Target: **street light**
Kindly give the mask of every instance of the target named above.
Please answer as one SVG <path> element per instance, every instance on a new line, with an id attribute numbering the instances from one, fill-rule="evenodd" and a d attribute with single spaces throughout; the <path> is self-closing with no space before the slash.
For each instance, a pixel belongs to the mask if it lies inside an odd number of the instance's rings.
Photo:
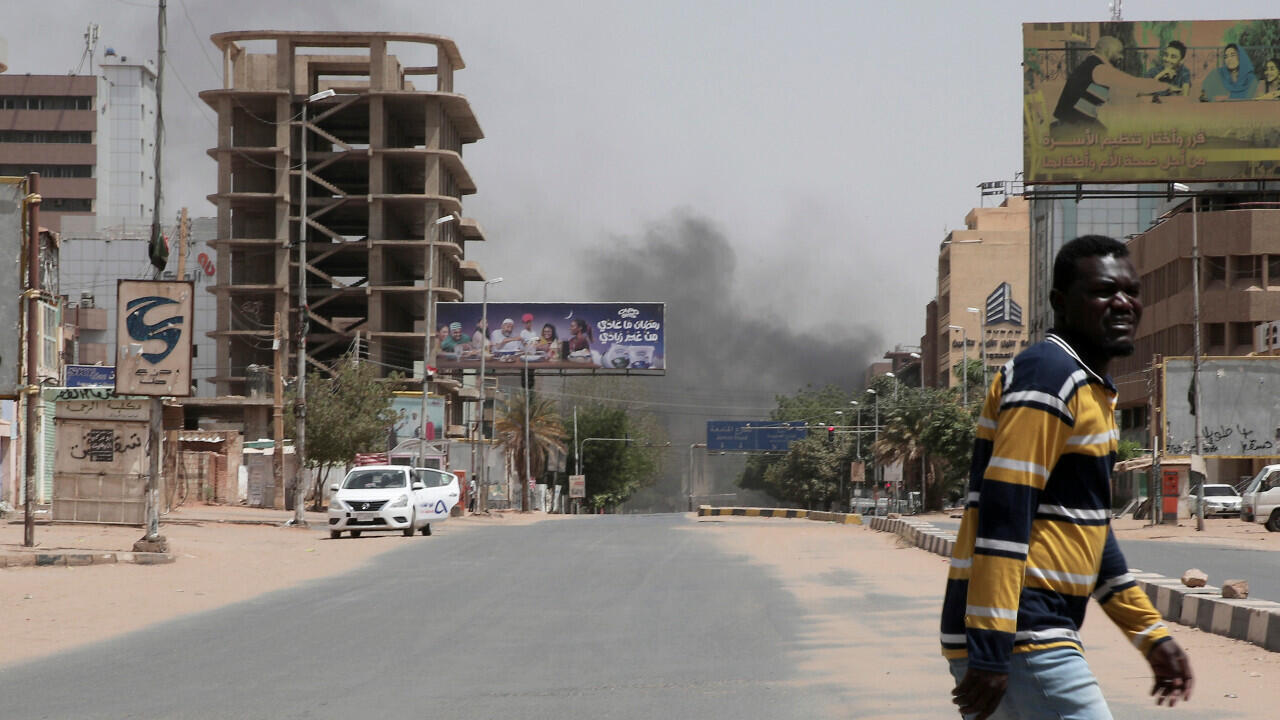
<path id="1" fill-rule="evenodd" d="M 870 388 L 865 391 L 873 395 L 874 405 L 874 418 L 873 437 L 872 456 L 875 461 L 875 480 L 876 484 L 874 489 L 878 492 L 879 486 L 882 476 L 880 464 L 875 457 L 874 445 L 878 440 L 879 423 L 878 414 L 878 394 L 875 389 Z"/>
<path id="2" fill-rule="evenodd" d="M 1200 311 L 1200 260 L 1198 240 L 1198 197 L 1189 186 L 1181 183 L 1174 183 L 1173 188 L 1179 192 L 1191 195 L 1192 205 L 1192 240 L 1193 328 L 1193 365 L 1192 384 L 1196 411 L 1193 415 L 1195 451 L 1196 455 L 1202 455 L 1201 420 L 1201 396 L 1199 379 L 1200 363 L 1202 349 L 1201 342 Z M 1204 488 L 1206 478 L 1202 477 L 1199 484 L 1197 511 L 1197 530 L 1202 531 L 1204 527 L 1204 507 L 1205 503 Z"/>
<path id="3" fill-rule="evenodd" d="M 986 392 L 987 380 L 987 368 L 986 347 L 985 324 L 985 314 L 978 307 L 967 307 L 965 311 L 978 315 L 980 323 L 980 346 L 982 367 L 983 387 L 983 392 Z"/>
<path id="4" fill-rule="evenodd" d="M 482 301 L 481 338 L 479 351 L 480 355 L 480 363 L 478 383 L 480 394 L 479 403 L 480 417 L 478 426 L 482 440 L 487 399 L 487 390 L 485 386 L 486 358 L 487 354 L 486 347 L 488 340 L 487 315 L 487 294 L 489 286 L 495 284 L 503 282 L 504 277 L 499 277 L 484 282 L 482 289 Z M 486 494 L 488 471 L 488 455 L 486 450 L 486 454 L 482 461 L 482 477 L 477 486 L 477 512 L 483 512 Z M 472 443 L 472 468 L 474 477 L 476 443 Z"/>
<path id="5" fill-rule="evenodd" d="M 921 512 L 926 507 L 927 489 L 927 465 L 923 445 L 921 445 L 921 451 L 920 455 L 921 465 Z M 925 375 L 922 355 L 920 353 L 912 352 L 908 355 L 919 362 L 919 367 L 921 396 L 920 401 L 922 405 L 925 401 L 924 392 L 926 387 L 925 382 Z"/>
<path id="6" fill-rule="evenodd" d="M 694 450 L 697 448 L 707 448 L 706 443 L 695 443 L 690 444 L 689 457 L 688 490 L 687 496 L 689 512 L 694 512 L 694 507 L 693 501 L 694 495 Z"/>
<path id="7" fill-rule="evenodd" d="M 435 334 L 434 321 L 434 299 L 433 295 L 434 275 L 435 245 L 442 225 L 460 219 L 454 212 L 434 220 L 428 232 L 426 291 L 426 306 L 424 310 L 424 351 L 422 377 L 421 416 L 421 430 L 418 451 L 420 466 L 424 461 L 427 436 L 428 393 L 429 387 L 430 369 L 433 365 L 432 350 L 431 344 Z"/>
<path id="8" fill-rule="evenodd" d="M 307 151 L 308 111 L 311 103 L 331 98 L 339 95 L 330 87 L 311 95 L 302 103 L 301 116 L 300 141 L 301 164 L 298 257 L 298 337 L 297 360 L 297 392 L 295 402 L 295 457 L 297 464 L 298 479 L 295 489 L 294 516 L 289 524 L 298 527 L 307 527 L 303 508 L 306 488 L 309 482 L 306 466 L 305 437 L 306 359 L 309 307 L 307 300 L 307 251 L 309 214 L 308 197 L 309 168 Z M 283 448 L 278 448 L 274 451 L 283 453 Z"/>
<path id="9" fill-rule="evenodd" d="M 947 325 L 950 330 L 959 330 L 962 335 L 962 348 L 961 379 L 963 403 L 966 409 L 968 408 L 967 384 L 967 337 L 965 328 L 957 325 Z"/>
<path id="10" fill-rule="evenodd" d="M 884 375 L 895 380 L 894 387 L 894 400 L 897 401 L 898 397 L 898 389 L 899 383 L 896 375 L 892 372 L 885 372 Z"/>

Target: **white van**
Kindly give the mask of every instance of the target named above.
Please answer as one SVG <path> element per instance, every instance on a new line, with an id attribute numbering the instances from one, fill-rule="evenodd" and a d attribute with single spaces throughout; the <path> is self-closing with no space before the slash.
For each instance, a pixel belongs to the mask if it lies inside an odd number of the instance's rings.
<path id="1" fill-rule="evenodd" d="M 1243 520 L 1265 524 L 1269 531 L 1280 532 L 1280 464 L 1264 466 L 1247 485 L 1242 493 L 1244 499 L 1241 516 Z"/>

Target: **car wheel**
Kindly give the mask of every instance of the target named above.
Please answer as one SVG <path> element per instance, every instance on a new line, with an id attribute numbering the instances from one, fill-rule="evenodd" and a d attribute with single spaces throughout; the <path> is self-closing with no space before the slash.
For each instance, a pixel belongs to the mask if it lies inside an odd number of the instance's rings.
<path id="1" fill-rule="evenodd" d="M 1280 532 L 1280 509 L 1277 509 L 1272 511 L 1272 512 L 1265 524 L 1266 530 L 1273 532 Z"/>
<path id="2" fill-rule="evenodd" d="M 432 534 L 430 525 L 428 522 L 421 530 L 422 535 L 426 536 L 430 536 Z"/>
<path id="3" fill-rule="evenodd" d="M 416 523 L 416 513 L 413 515 L 411 515 L 409 524 L 404 528 L 403 533 L 404 537 L 412 537 L 414 534 L 414 527 Z"/>
<path id="4" fill-rule="evenodd" d="M 361 532 L 363 531 L 357 530 L 352 530 L 351 529 L 350 534 L 352 538 L 357 538 L 361 537 Z"/>
<path id="5" fill-rule="evenodd" d="M 338 530 L 330 530 L 329 534 L 331 539 L 340 539 L 342 532 Z"/>

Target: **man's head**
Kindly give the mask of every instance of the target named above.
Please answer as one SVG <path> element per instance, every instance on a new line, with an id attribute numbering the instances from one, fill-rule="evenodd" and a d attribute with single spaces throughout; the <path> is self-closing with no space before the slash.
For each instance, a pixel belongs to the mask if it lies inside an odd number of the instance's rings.
<path id="1" fill-rule="evenodd" d="M 1101 36 L 1095 48 L 1095 52 L 1100 56 L 1114 66 L 1119 63 L 1123 57 L 1124 46 L 1122 41 L 1112 36 Z"/>
<path id="2" fill-rule="evenodd" d="M 449 326 L 450 337 L 457 339 L 462 338 L 462 324 L 459 322 L 452 322 Z"/>
<path id="3" fill-rule="evenodd" d="M 514 328 L 514 321 L 509 318 L 504 319 L 501 325 L 501 330 L 504 335 L 509 335 L 513 332 Z"/>
<path id="4" fill-rule="evenodd" d="M 1162 54 L 1162 60 L 1167 67 L 1175 68 L 1182 64 L 1186 55 L 1186 47 L 1184 43 L 1174 40 L 1169 43 Z"/>
<path id="5" fill-rule="evenodd" d="M 522 317 L 522 321 L 527 329 L 531 329 L 534 317 L 531 313 L 525 313 Z"/>
<path id="6" fill-rule="evenodd" d="M 1106 362 L 1113 357 L 1130 355 L 1134 351 L 1135 333 L 1142 314 L 1142 305 L 1139 299 L 1139 280 L 1126 246 L 1113 238 L 1099 235 L 1087 235 L 1072 240 L 1062 247 L 1055 260 L 1050 300 L 1055 316 L 1055 330 L 1070 339 L 1085 360 L 1096 369 L 1105 369 Z"/>

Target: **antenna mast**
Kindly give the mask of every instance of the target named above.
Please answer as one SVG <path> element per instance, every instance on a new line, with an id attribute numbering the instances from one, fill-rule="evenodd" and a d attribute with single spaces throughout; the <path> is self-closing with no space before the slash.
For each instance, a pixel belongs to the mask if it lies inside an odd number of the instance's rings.
<path id="1" fill-rule="evenodd" d="M 1109 7 L 1111 11 L 1111 21 L 1116 22 L 1122 21 L 1122 0 L 1111 0 Z"/>

